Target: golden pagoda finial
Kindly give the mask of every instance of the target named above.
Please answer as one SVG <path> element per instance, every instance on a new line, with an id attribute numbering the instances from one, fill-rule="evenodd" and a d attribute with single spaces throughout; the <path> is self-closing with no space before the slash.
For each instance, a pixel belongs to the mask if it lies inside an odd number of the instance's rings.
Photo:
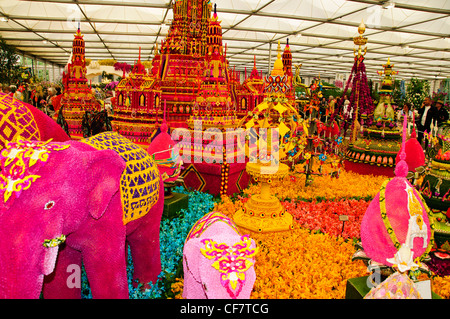
<path id="1" fill-rule="evenodd" d="M 361 23 L 358 28 L 358 32 L 361 36 L 365 31 L 365 25 L 362 19 Z"/>
<path id="2" fill-rule="evenodd" d="M 362 49 L 361 47 L 366 45 L 368 40 L 367 37 L 363 37 L 363 35 L 365 31 L 365 25 L 362 19 L 360 26 L 359 24 L 358 29 L 359 36 L 353 38 L 353 40 L 354 44 L 358 46 L 358 54 L 356 54 L 356 47 L 354 50 L 354 55 L 357 56 L 365 55 L 367 51 L 367 49 L 368 48 L 364 47 L 364 53 L 362 53 Z"/>
<path id="3" fill-rule="evenodd" d="M 281 49 L 280 40 L 278 40 L 277 53 L 277 59 L 280 59 L 281 57 Z"/>
<path id="4" fill-rule="evenodd" d="M 279 75 L 283 76 L 284 74 L 283 67 L 283 63 L 281 57 L 281 48 L 280 41 L 278 41 L 277 54 L 277 58 L 275 62 L 274 61 L 274 66 L 272 71 L 271 74 L 273 76 Z"/>

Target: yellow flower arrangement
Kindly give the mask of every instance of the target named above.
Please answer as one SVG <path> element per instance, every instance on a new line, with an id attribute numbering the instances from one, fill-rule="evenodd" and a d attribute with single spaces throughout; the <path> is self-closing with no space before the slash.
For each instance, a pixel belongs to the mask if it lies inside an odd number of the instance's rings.
<path id="1" fill-rule="evenodd" d="M 171 287 L 171 291 L 172 291 L 174 295 L 174 299 L 182 299 L 182 295 L 184 284 L 184 280 L 181 278 L 176 278 L 174 283 L 172 283 Z"/>
<path id="2" fill-rule="evenodd" d="M 268 233 L 256 233 L 240 227 L 241 234 L 249 234 L 259 247 L 259 252 L 256 256 L 255 267 L 256 279 L 251 296 L 252 299 L 340 299 L 345 298 L 346 285 L 348 279 L 367 275 L 367 269 L 362 261 L 350 261 L 355 250 L 352 241 L 329 233 L 319 233 L 303 228 L 300 223 L 294 223 L 294 227 L 291 231 Z M 324 165 L 322 170 L 323 176 L 314 176 L 313 184 L 305 188 L 305 175 L 300 173 L 302 168 L 297 166 L 291 174 L 281 181 L 274 181 L 271 185 L 271 192 L 281 200 L 295 207 L 299 205 L 298 200 L 312 200 L 311 205 L 315 205 L 313 199 L 336 200 L 352 198 L 374 198 L 386 176 L 364 176 L 364 183 L 361 183 L 362 177 L 358 174 L 342 170 L 338 178 L 332 178 L 329 173 L 337 168 L 332 165 Z M 223 195 L 220 202 L 215 203 L 214 210 L 219 211 L 232 218 L 235 212 L 242 208 L 248 196 L 259 193 L 260 189 L 259 185 L 250 185 L 244 192 L 244 197 L 239 196 L 234 202 L 230 197 Z M 431 276 L 432 290 L 443 298 L 450 299 L 450 277 Z M 178 279 L 172 286 L 172 291 L 176 298 L 181 298 L 183 287 L 183 279 Z"/>
<path id="3" fill-rule="evenodd" d="M 446 299 L 450 299 L 450 276 L 442 277 L 437 276 L 432 278 L 432 290 L 442 298 Z"/>
<path id="4" fill-rule="evenodd" d="M 260 252 L 256 257 L 255 268 L 257 277 L 251 297 L 257 299 L 340 299 L 345 297 L 347 279 L 366 275 L 367 270 L 362 261 L 351 262 L 351 257 L 354 251 L 353 245 L 339 237 L 337 238 L 327 234 L 312 234 L 307 230 L 295 225 L 293 230 L 288 232 L 268 233 L 263 234 L 251 232 L 250 236 L 259 244 Z"/>
<path id="5" fill-rule="evenodd" d="M 345 297 L 345 292 L 347 279 L 366 275 L 366 268 L 362 261 L 351 262 L 351 257 L 354 251 L 353 244 L 326 234 L 312 234 L 307 230 L 295 226 L 293 231 L 269 233 L 265 234 L 250 232 L 251 238 L 255 240 L 261 251 L 256 255 L 255 270 L 257 276 L 251 296 L 252 299 L 341 299 Z M 176 299 L 181 297 L 183 283 L 182 279 L 178 279 L 171 287 Z M 249 233 L 249 231 L 241 229 L 242 233 Z"/>
<path id="6" fill-rule="evenodd" d="M 292 173 L 280 181 L 274 181 L 271 185 L 271 193 L 275 195 L 281 200 L 288 198 L 292 200 L 302 199 L 303 200 L 311 200 L 317 198 L 331 199 L 354 198 L 373 198 L 379 190 L 380 186 L 387 177 L 385 176 L 376 176 L 370 175 L 364 176 L 364 183 L 361 183 L 361 175 L 352 172 L 342 171 L 338 179 L 329 175 L 317 176 L 313 176 L 313 182 L 310 186 L 305 186 L 306 177 L 304 174 Z M 261 186 L 257 185 L 250 185 L 247 189 L 243 190 L 244 194 L 251 195 L 259 192 Z"/>
<path id="7" fill-rule="evenodd" d="M 249 231 L 245 229 L 240 229 L 243 234 L 250 233 L 250 237 L 254 239 L 260 248 L 260 253 L 256 256 L 255 269 L 257 276 L 251 298 L 345 298 L 346 283 L 348 279 L 367 275 L 367 269 L 361 261 L 352 262 L 351 257 L 355 250 L 351 242 L 341 237 L 335 237 L 329 234 L 314 234 L 295 223 L 293 231 L 261 234 Z M 433 291 L 443 298 L 450 299 L 450 277 L 431 276 Z M 215 209 L 231 217 L 243 204 L 242 200 L 233 201 L 227 196 L 222 196 L 221 202 L 215 204 Z"/>

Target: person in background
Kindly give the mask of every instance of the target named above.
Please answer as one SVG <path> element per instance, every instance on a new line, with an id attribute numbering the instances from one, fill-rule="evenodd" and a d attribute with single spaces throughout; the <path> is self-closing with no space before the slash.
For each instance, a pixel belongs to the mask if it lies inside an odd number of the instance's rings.
<path id="1" fill-rule="evenodd" d="M 444 102 L 441 100 L 437 100 L 435 104 L 436 109 L 435 118 L 437 121 L 438 126 L 439 126 L 443 123 L 447 122 L 449 118 L 449 114 L 447 110 L 444 107 Z"/>
<path id="2" fill-rule="evenodd" d="M 432 106 L 432 101 L 430 97 L 426 97 L 423 102 L 421 108 L 418 109 L 418 115 L 416 119 L 415 119 L 417 127 L 418 132 L 417 133 L 417 139 L 419 143 L 422 143 L 423 137 L 426 130 L 429 134 L 431 130 L 431 125 L 432 121 L 435 117 L 436 112 L 436 108 Z M 428 141 L 429 140 L 425 139 L 424 143 L 425 149 L 428 145 Z"/>
<path id="3" fill-rule="evenodd" d="M 22 93 L 19 91 L 15 85 L 11 85 L 10 87 L 12 94 L 13 92 L 13 97 L 17 99 L 22 101 L 23 99 Z"/>
<path id="4" fill-rule="evenodd" d="M 50 116 L 54 116 L 53 115 L 55 111 L 53 106 L 53 102 L 52 98 L 55 97 L 56 93 L 56 89 L 53 87 L 49 87 L 47 90 L 47 94 L 45 108 L 45 113 Z"/>
<path id="5" fill-rule="evenodd" d="M 350 108 L 350 101 L 348 99 L 344 99 L 343 110 L 344 116 L 346 116 L 350 119 L 352 119 L 353 111 L 353 107 Z"/>
<path id="6" fill-rule="evenodd" d="M 412 122 L 413 112 L 411 109 L 411 105 L 409 102 L 405 102 L 403 105 L 402 109 L 398 111 L 397 118 L 397 120 L 402 123 L 403 123 L 403 119 L 405 114 L 407 114 L 407 118 L 408 122 Z"/>
<path id="7" fill-rule="evenodd" d="M 8 95 L 12 95 L 11 92 L 10 87 L 7 85 L 3 85 L 3 93 L 7 94 Z"/>
<path id="8" fill-rule="evenodd" d="M 331 94 L 328 99 L 328 105 L 329 111 L 329 115 L 333 114 L 335 110 L 335 106 L 337 101 Z"/>
<path id="9" fill-rule="evenodd" d="M 42 111 L 45 112 L 45 105 L 46 101 L 44 95 L 44 91 L 42 85 L 41 86 L 40 84 L 35 87 L 33 97 L 33 105 Z"/>

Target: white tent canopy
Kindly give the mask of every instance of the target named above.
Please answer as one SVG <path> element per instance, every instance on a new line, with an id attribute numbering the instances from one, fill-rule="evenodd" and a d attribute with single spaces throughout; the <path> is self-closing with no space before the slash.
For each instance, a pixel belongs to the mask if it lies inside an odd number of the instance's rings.
<path id="1" fill-rule="evenodd" d="M 375 78 L 388 58 L 399 73 L 398 78 L 408 79 L 414 77 L 436 80 L 450 78 L 450 0 L 401 0 L 395 1 L 373 0 L 216 0 L 218 14 L 223 30 L 223 39 L 227 46 L 227 56 L 231 66 L 239 70 L 251 70 L 255 55 L 258 69 L 266 73 L 273 63 L 276 54 L 277 42 L 281 41 L 283 50 L 288 37 L 293 57 L 293 64 L 302 64 L 301 75 L 319 75 L 334 78 L 336 74 L 349 74 L 353 63 L 353 37 L 358 36 L 357 29 L 362 20 L 366 23 L 367 51 L 365 62 L 368 76 Z M 86 57 L 92 60 L 115 59 L 120 62 L 133 63 L 138 57 L 138 51 L 141 46 L 142 59 L 152 59 L 155 42 L 160 42 L 167 34 L 172 17 L 171 0 L 140 1 L 136 0 L 36 0 L 32 1 L 0 0 L 0 34 L 6 41 L 24 52 L 61 65 L 66 63 L 71 50 L 72 40 L 79 21 L 86 44 Z"/>

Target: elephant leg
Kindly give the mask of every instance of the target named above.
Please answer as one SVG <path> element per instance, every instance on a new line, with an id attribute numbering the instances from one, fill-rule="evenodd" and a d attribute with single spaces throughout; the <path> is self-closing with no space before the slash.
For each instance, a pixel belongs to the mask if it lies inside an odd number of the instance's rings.
<path id="1" fill-rule="evenodd" d="M 89 234 L 83 244 L 82 251 L 82 257 L 88 279 L 91 289 L 93 298 L 98 299 L 129 299 L 126 266 L 125 246 L 126 238 L 126 229 L 123 224 L 122 219 L 122 210 L 120 202 L 120 194 L 116 194 L 111 201 L 103 217 L 97 220 L 93 219 L 86 223 L 83 231 Z"/>
<path id="2" fill-rule="evenodd" d="M 44 277 L 43 293 L 44 299 L 80 299 L 81 295 L 81 253 L 78 251 L 66 245 L 60 250 L 54 271 L 49 275 Z"/>
<path id="3" fill-rule="evenodd" d="M 95 253 L 83 251 L 83 261 L 92 293 L 92 297 L 95 299 L 129 299 L 126 267 L 125 246 L 125 233 L 124 231 L 122 243 L 115 243 L 115 248 L 109 247 L 105 248 L 101 247 Z M 116 238 L 110 240 L 113 245 Z"/>
<path id="4" fill-rule="evenodd" d="M 127 239 L 130 245 L 134 268 L 134 278 L 133 282 L 136 280 L 148 287 L 147 283 L 151 282 L 155 283 L 158 276 L 161 272 L 160 245 L 160 226 L 161 218 L 164 206 L 164 189 L 162 181 L 160 184 L 160 195 L 158 200 L 146 215 L 139 220 L 140 223 L 136 230 L 127 236 Z"/>

